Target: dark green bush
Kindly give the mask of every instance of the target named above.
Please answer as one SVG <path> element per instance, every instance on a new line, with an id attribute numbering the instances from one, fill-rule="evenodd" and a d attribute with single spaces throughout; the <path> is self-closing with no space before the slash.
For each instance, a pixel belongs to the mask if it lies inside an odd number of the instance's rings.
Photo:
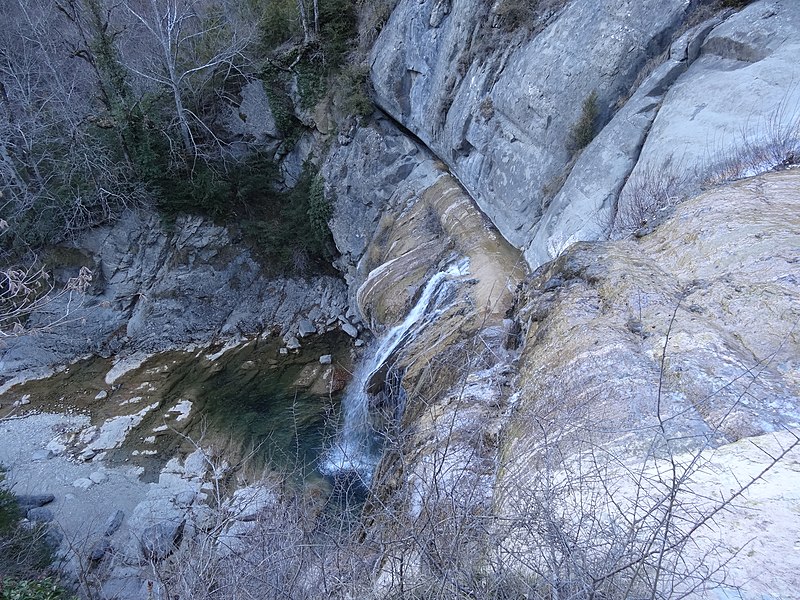
<path id="1" fill-rule="evenodd" d="M 266 54 L 283 43 L 299 35 L 303 35 L 298 14 L 296 0 L 260 0 L 259 4 L 262 8 L 262 14 L 259 25 L 261 51 Z"/>
<path id="2" fill-rule="evenodd" d="M 596 127 L 599 114 L 598 96 L 595 90 L 584 99 L 580 117 L 571 130 L 569 142 L 568 146 L 573 153 L 579 151 L 585 147 L 593 140 L 596 133 Z"/>
<path id="3" fill-rule="evenodd" d="M 349 115 L 365 118 L 373 112 L 374 106 L 368 92 L 369 80 L 369 68 L 364 65 L 352 65 L 342 70 L 338 79 L 338 101 L 343 110 Z"/>
<path id="4" fill-rule="evenodd" d="M 327 269 L 336 251 L 328 225 L 332 213 L 331 208 L 324 196 L 322 178 L 307 164 L 299 182 L 292 190 L 283 193 L 273 192 L 250 204 L 247 216 L 241 222 L 246 236 L 268 269 L 279 272 L 305 274 Z"/>
<path id="5" fill-rule="evenodd" d="M 66 600 L 69 598 L 74 598 L 70 594 L 51 579 L 47 578 L 40 580 L 16 580 L 12 579 L 0 580 L 0 600 Z"/>

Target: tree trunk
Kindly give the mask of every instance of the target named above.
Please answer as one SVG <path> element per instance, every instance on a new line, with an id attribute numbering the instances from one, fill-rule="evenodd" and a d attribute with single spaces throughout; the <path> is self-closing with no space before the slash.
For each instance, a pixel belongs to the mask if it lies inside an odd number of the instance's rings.
<path id="1" fill-rule="evenodd" d="M 303 29 L 304 37 L 304 44 L 308 44 L 311 38 L 311 35 L 309 30 L 308 17 L 306 9 L 304 0 L 297 0 L 298 10 L 300 15 L 301 25 Z"/>

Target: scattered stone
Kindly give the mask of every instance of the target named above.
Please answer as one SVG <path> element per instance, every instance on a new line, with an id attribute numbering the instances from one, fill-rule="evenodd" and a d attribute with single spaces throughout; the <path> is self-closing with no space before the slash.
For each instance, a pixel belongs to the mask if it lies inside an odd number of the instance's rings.
<path id="1" fill-rule="evenodd" d="M 178 522 L 165 522 L 146 528 L 142 533 L 140 545 L 143 555 L 145 559 L 158 561 L 162 560 L 172 554 L 180 543 L 182 538 L 185 521 Z"/>
<path id="2" fill-rule="evenodd" d="M 108 393 L 106 390 L 102 390 L 96 394 L 95 399 L 96 400 L 103 400 L 107 398 L 108 397 Z"/>
<path id="3" fill-rule="evenodd" d="M 31 461 L 41 461 L 49 459 L 55 456 L 55 455 L 51 450 L 47 449 L 42 449 L 44 450 L 39 450 L 35 452 L 31 455 Z"/>
<path id="4" fill-rule="evenodd" d="M 94 482 L 88 478 L 79 478 L 73 482 L 72 486 L 81 489 L 88 490 L 92 486 Z"/>
<path id="5" fill-rule="evenodd" d="M 188 508 L 194 501 L 196 494 L 193 490 L 185 490 L 176 494 L 174 498 L 174 502 L 178 507 L 183 508 Z"/>
<path id="6" fill-rule="evenodd" d="M 56 497 L 52 494 L 38 494 L 34 495 L 21 495 L 17 496 L 17 502 L 20 508 L 32 508 L 44 506 L 54 501 Z"/>
<path id="7" fill-rule="evenodd" d="M 357 339 L 355 342 L 355 346 L 357 347 L 361 347 L 365 345 L 365 341 L 361 339 Z"/>
<path id="8" fill-rule="evenodd" d="M 183 469 L 185 476 L 192 478 L 203 478 L 209 465 L 206 455 L 202 450 L 198 449 L 187 456 L 184 462 Z"/>
<path id="9" fill-rule="evenodd" d="M 332 355 L 328 354 L 320 356 L 319 360 L 320 364 L 327 365 L 331 364 L 332 362 Z"/>
<path id="10" fill-rule="evenodd" d="M 17 407 L 24 406 L 30 404 L 30 394 L 26 394 L 23 396 L 18 400 L 13 403 L 13 407 Z"/>
<path id="11" fill-rule="evenodd" d="M 100 484 L 104 482 L 108 479 L 107 475 L 101 471 L 96 471 L 91 473 L 88 477 L 92 482 L 96 484 Z"/>
<path id="12" fill-rule="evenodd" d="M 88 556 L 89 560 L 94 563 L 100 563 L 106 555 L 111 554 L 113 549 L 111 541 L 108 537 L 104 537 L 93 544 Z"/>
<path id="13" fill-rule="evenodd" d="M 118 530 L 122 523 L 124 518 L 124 511 L 118 510 L 107 520 L 104 531 L 104 536 L 110 537 Z"/>
<path id="14" fill-rule="evenodd" d="M 50 509 L 43 507 L 35 507 L 27 510 L 27 517 L 29 521 L 37 523 L 48 523 L 54 520 L 54 514 Z"/>
<path id="15" fill-rule="evenodd" d="M 86 448 L 85 450 L 80 453 L 79 458 L 86 462 L 91 461 L 95 457 L 97 453 L 94 449 L 90 448 Z"/>
<path id="16" fill-rule="evenodd" d="M 286 341 L 286 348 L 289 350 L 297 350 L 301 348 L 301 345 L 298 339 L 294 336 L 290 336 Z"/>
<path id="17" fill-rule="evenodd" d="M 298 327 L 298 333 L 300 337 L 305 337 L 314 333 L 316 333 L 316 328 L 310 320 L 304 319 L 299 322 Z"/>
<path id="18" fill-rule="evenodd" d="M 341 326 L 342 330 L 346 333 L 353 338 L 358 338 L 358 331 L 355 326 L 354 326 L 348 322 L 344 322 Z"/>
<path id="19" fill-rule="evenodd" d="M 60 529 L 50 526 L 45 530 L 44 539 L 47 545 L 54 551 L 59 548 L 63 540 L 63 534 Z"/>
<path id="20" fill-rule="evenodd" d="M 279 354 L 284 355 L 288 355 L 288 348 L 284 347 L 283 347 L 279 349 Z"/>

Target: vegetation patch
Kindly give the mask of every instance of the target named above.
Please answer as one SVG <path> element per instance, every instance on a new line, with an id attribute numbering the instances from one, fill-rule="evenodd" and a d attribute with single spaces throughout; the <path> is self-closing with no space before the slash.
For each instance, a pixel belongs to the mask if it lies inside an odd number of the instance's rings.
<path id="1" fill-rule="evenodd" d="M 596 91 L 592 91 L 583 101 L 580 117 L 571 129 L 568 147 L 569 147 L 573 154 L 584 148 L 595 138 L 599 113 L 598 95 Z"/>

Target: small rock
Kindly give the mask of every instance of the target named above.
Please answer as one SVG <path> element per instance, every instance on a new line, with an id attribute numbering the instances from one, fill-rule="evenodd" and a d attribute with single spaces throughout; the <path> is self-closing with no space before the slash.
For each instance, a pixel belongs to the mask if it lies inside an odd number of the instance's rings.
<path id="1" fill-rule="evenodd" d="M 88 478 L 79 478 L 72 483 L 73 487 L 82 489 L 87 490 L 93 485 L 93 481 Z"/>
<path id="2" fill-rule="evenodd" d="M 89 479 L 96 484 L 100 484 L 104 482 L 108 479 L 107 475 L 101 471 L 95 471 L 89 475 Z"/>
<path id="3" fill-rule="evenodd" d="M 341 326 L 342 330 L 346 333 L 353 338 L 358 338 L 358 330 L 353 325 L 348 322 L 344 322 Z"/>
<path id="4" fill-rule="evenodd" d="M 563 286 L 565 281 L 559 277 L 552 277 L 546 281 L 543 288 L 544 291 L 551 291 Z"/>
<path id="5" fill-rule="evenodd" d="M 178 507 L 183 508 L 188 508 L 193 502 L 195 498 L 196 494 L 193 490 L 184 490 L 175 495 L 174 502 Z"/>
<path id="6" fill-rule="evenodd" d="M 118 510 L 107 520 L 104 531 L 104 536 L 109 537 L 111 536 L 118 530 L 122 523 L 124 518 L 124 511 Z"/>
<path id="7" fill-rule="evenodd" d="M 87 462 L 93 459 L 97 454 L 95 450 L 91 448 L 87 448 L 82 452 L 80 453 L 79 458 L 84 461 Z"/>
<path id="8" fill-rule="evenodd" d="M 194 524 L 197 529 L 204 531 L 208 531 L 214 528 L 217 524 L 217 513 L 206 505 L 200 505 L 193 508 L 194 518 Z"/>
<path id="9" fill-rule="evenodd" d="M 311 334 L 316 333 L 316 328 L 310 320 L 304 319 L 299 322 L 298 327 L 298 333 L 300 337 L 305 337 Z"/>
<path id="10" fill-rule="evenodd" d="M 180 543 L 185 525 L 185 521 L 181 521 L 180 523 L 172 522 L 161 523 L 147 528 L 143 531 L 140 544 L 145 559 L 159 561 L 171 555 Z"/>
<path id="11" fill-rule="evenodd" d="M 641 321 L 633 318 L 629 318 L 626 324 L 627 328 L 633 333 L 637 335 L 641 335 L 643 331 L 643 325 Z"/>
<path id="12" fill-rule="evenodd" d="M 186 477 L 191 478 L 203 478 L 209 466 L 209 462 L 208 458 L 202 450 L 198 449 L 192 453 L 184 460 L 183 471 Z"/>
<path id="13" fill-rule="evenodd" d="M 89 552 L 88 558 L 91 562 L 96 563 L 100 562 L 106 555 L 111 553 L 113 549 L 111 541 L 106 536 L 94 543 Z"/>
<path id="14" fill-rule="evenodd" d="M 332 362 L 332 355 L 329 354 L 320 356 L 319 360 L 320 364 L 327 365 L 331 364 Z"/>
<path id="15" fill-rule="evenodd" d="M 283 347 L 279 349 L 279 354 L 284 355 L 288 355 L 289 350 L 285 347 Z"/>
<path id="16" fill-rule="evenodd" d="M 107 398 L 108 397 L 108 393 L 106 390 L 102 390 L 96 394 L 95 399 L 96 400 L 103 400 Z"/>
<path id="17" fill-rule="evenodd" d="M 41 461 L 49 459 L 55 456 L 55 455 L 51 450 L 47 449 L 42 449 L 44 450 L 39 450 L 35 452 L 31 455 L 31 461 Z"/>
<path id="18" fill-rule="evenodd" d="M 37 523 L 48 523 L 54 520 L 54 516 L 53 512 L 49 509 L 44 507 L 35 507 L 27 510 L 27 518 L 31 521 Z"/>
<path id="19" fill-rule="evenodd" d="M 30 404 L 30 396 L 29 394 L 25 394 L 18 400 L 13 403 L 13 407 L 17 407 L 24 406 Z"/>
<path id="20" fill-rule="evenodd" d="M 365 341 L 361 339 L 357 339 L 355 342 L 355 346 L 357 347 L 361 347 L 365 345 Z"/>
<path id="21" fill-rule="evenodd" d="M 290 350 L 296 350 L 301 348 L 301 344 L 297 338 L 291 335 L 286 341 L 286 347 Z"/>
<path id="22" fill-rule="evenodd" d="M 22 508 L 30 508 L 41 507 L 54 501 L 56 497 L 52 494 L 38 494 L 34 495 L 20 495 L 16 497 L 18 505 Z"/>
<path id="23" fill-rule="evenodd" d="M 58 529 L 51 526 L 46 529 L 44 536 L 44 539 L 47 545 L 54 551 L 59 548 L 63 540 L 63 533 Z"/>

